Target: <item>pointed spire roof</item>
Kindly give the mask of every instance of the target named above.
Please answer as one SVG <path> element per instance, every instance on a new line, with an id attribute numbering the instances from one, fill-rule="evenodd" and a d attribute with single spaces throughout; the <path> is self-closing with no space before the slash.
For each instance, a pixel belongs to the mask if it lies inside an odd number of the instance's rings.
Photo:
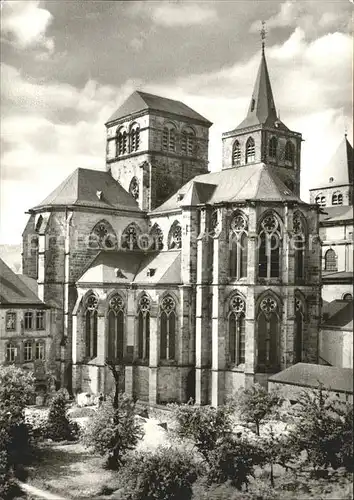
<path id="1" fill-rule="evenodd" d="M 265 125 L 284 129 L 288 130 L 286 126 L 281 122 L 277 116 L 276 108 L 271 85 L 266 59 L 264 47 L 262 44 L 262 51 L 261 60 L 249 107 L 248 112 L 246 117 L 236 129 L 244 128 L 256 125 Z"/>
<path id="2" fill-rule="evenodd" d="M 316 188 L 332 187 L 344 185 L 352 184 L 354 179 L 354 172 L 353 149 L 347 138 L 346 133 L 328 163 L 323 169 L 320 174 L 320 178 Z"/>

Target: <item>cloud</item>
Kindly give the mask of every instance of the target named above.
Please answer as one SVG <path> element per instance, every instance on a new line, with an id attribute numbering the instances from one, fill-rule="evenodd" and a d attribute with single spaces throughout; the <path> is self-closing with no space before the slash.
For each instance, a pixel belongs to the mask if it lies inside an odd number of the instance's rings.
<path id="1" fill-rule="evenodd" d="M 134 3 L 130 11 L 132 15 L 148 15 L 155 24 L 166 27 L 175 27 L 200 25 L 214 23 L 217 19 L 217 13 L 215 9 L 205 3 L 183 2 L 151 2 L 135 2 Z"/>
<path id="2" fill-rule="evenodd" d="M 52 14 L 47 10 L 40 7 L 40 1 L 27 0 L 25 1 L 9 1 L 3 2 L 1 26 L 1 32 L 6 41 L 11 43 L 20 49 L 25 49 L 35 47 L 39 47 L 43 48 L 51 54 L 54 50 L 54 39 L 46 36 L 47 29 L 52 22 L 53 18 Z"/>

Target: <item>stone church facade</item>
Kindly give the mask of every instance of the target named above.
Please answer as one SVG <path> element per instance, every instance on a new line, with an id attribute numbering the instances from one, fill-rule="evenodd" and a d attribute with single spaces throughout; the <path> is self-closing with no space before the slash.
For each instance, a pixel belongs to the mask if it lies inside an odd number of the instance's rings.
<path id="1" fill-rule="evenodd" d="M 154 404 L 193 399 L 199 404 L 219 405 L 238 388 L 257 381 L 266 384 L 268 377 L 299 361 L 318 363 L 318 337 L 321 301 L 321 248 L 319 238 L 319 205 L 305 203 L 299 198 L 301 134 L 289 130 L 277 116 L 265 55 L 263 50 L 260 65 L 246 118 L 237 128 L 223 134 L 223 169 L 219 172 L 208 173 L 208 130 L 212 123 L 181 102 L 135 91 L 106 124 L 107 132 L 106 172 L 78 169 L 39 205 L 33 208 L 23 235 L 23 267 L 25 274 L 38 278 L 40 298 L 61 311 L 62 334 L 55 339 L 58 378 L 74 392 L 108 393 L 114 384 L 105 362 L 110 361 L 119 369 L 122 389 L 139 399 Z"/>

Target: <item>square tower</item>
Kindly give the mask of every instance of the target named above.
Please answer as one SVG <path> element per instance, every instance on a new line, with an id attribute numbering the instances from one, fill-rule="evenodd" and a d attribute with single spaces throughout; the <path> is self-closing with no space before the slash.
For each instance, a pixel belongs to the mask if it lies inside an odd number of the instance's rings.
<path id="1" fill-rule="evenodd" d="M 207 172 L 208 164 L 208 135 L 211 122 L 181 102 L 145 93 L 137 90 L 131 95 L 106 123 L 107 133 L 106 167 L 111 174 L 137 201 L 142 210 L 151 210 L 163 203 L 167 198 L 193 177 Z"/>

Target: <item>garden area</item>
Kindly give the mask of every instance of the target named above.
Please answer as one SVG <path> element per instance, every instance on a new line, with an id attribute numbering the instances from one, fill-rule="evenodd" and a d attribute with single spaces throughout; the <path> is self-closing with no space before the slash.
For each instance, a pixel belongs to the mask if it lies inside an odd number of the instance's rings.
<path id="1" fill-rule="evenodd" d="M 34 393 L 34 380 L 31 374 L 13 366 L 0 368 L 0 499 L 46 499 L 170 500 L 303 500 L 307 499 L 340 500 L 353 499 L 353 405 L 331 397 L 322 388 L 302 394 L 294 406 L 282 399 L 277 392 L 268 392 L 258 385 L 239 392 L 222 407 L 216 409 L 209 406 L 199 407 L 191 403 L 152 408 L 142 406 L 118 390 L 96 405 L 80 407 L 62 390 L 53 394 L 47 408 L 28 405 Z"/>

